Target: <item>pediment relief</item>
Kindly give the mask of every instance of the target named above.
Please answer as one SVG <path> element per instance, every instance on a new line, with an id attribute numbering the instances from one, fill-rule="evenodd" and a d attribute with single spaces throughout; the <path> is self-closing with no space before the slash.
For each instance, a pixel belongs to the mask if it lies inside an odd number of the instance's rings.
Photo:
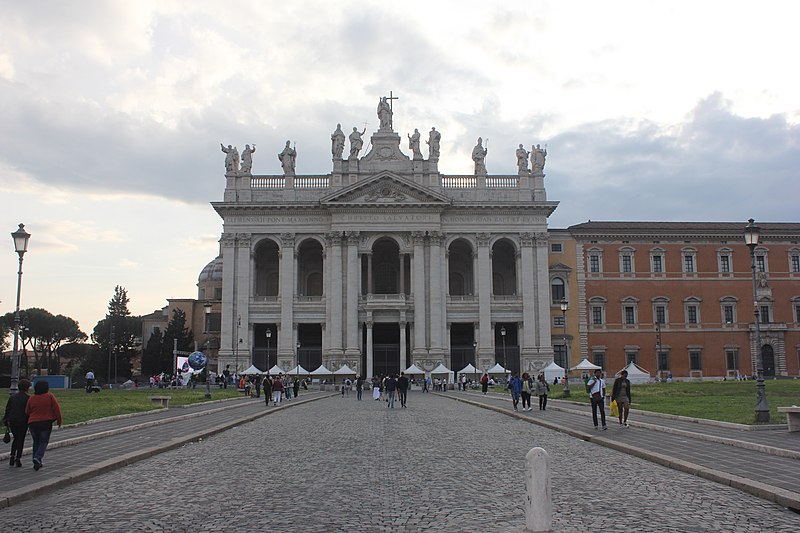
<path id="1" fill-rule="evenodd" d="M 392 173 L 385 172 L 370 178 L 365 179 L 321 199 L 321 205 L 333 207 L 383 205 L 411 205 L 418 206 L 422 205 L 439 206 L 450 205 L 450 199 L 434 191 Z"/>
<path id="2" fill-rule="evenodd" d="M 561 272 L 569 272 L 573 271 L 571 267 L 562 263 L 558 263 L 551 265 L 549 268 L 550 271 Z"/>

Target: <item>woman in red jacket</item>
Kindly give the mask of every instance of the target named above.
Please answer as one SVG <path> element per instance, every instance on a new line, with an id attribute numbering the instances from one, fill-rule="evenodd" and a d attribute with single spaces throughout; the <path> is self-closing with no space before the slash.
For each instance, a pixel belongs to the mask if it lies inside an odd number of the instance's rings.
<path id="1" fill-rule="evenodd" d="M 45 381 L 37 381 L 34 386 L 34 396 L 28 399 L 25 409 L 28 419 L 28 424 L 33 441 L 33 468 L 38 471 L 42 466 L 42 460 L 48 445 L 54 420 L 60 428 L 62 424 L 62 415 L 60 407 L 56 399 L 49 391 L 49 384 Z"/>

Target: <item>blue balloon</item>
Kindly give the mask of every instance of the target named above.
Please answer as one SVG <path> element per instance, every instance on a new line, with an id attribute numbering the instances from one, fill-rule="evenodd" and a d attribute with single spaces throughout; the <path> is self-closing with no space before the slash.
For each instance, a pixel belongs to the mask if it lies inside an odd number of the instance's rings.
<path id="1" fill-rule="evenodd" d="M 208 360 L 205 354 L 199 351 L 195 351 L 189 355 L 188 359 L 188 363 L 190 367 L 194 370 L 198 371 L 202 370 L 207 366 Z"/>

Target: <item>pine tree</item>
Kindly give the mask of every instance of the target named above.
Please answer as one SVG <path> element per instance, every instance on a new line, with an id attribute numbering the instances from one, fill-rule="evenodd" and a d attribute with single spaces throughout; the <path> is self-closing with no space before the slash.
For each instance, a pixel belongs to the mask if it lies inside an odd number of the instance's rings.
<path id="1" fill-rule="evenodd" d="M 176 362 L 173 355 L 173 351 L 175 344 L 175 339 L 177 339 L 177 350 L 186 352 L 193 351 L 194 345 L 193 332 L 186 327 L 186 313 L 182 310 L 177 308 L 173 310 L 172 317 L 165 330 L 161 347 L 161 355 L 159 372 L 174 373 Z"/>
<path id="2" fill-rule="evenodd" d="M 113 382 L 115 373 L 127 379 L 131 374 L 131 358 L 135 355 L 137 339 L 141 337 L 141 317 L 131 317 L 128 307 L 129 301 L 126 289 L 119 285 L 115 287 L 113 298 L 109 302 L 106 317 L 95 326 L 92 338 L 99 346 L 102 352 L 111 356 L 116 364 L 116 368 L 106 369 L 107 379 Z"/>

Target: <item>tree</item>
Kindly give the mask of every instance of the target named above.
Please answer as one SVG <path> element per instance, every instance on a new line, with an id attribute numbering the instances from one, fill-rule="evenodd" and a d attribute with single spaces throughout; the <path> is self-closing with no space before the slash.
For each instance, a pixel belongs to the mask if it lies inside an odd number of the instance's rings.
<path id="1" fill-rule="evenodd" d="M 151 376 L 162 372 L 161 362 L 160 364 L 163 342 L 163 334 L 160 328 L 156 328 L 149 338 L 146 346 L 143 351 L 142 358 L 142 376 Z"/>
<path id="2" fill-rule="evenodd" d="M 175 362 L 173 359 L 173 350 L 177 338 L 177 350 L 182 351 L 192 351 L 194 343 L 193 332 L 186 327 L 186 313 L 182 310 L 177 308 L 173 310 L 172 317 L 166 328 L 161 345 L 161 354 L 158 371 L 160 372 L 173 373 L 175 370 Z"/>
<path id="3" fill-rule="evenodd" d="M 86 334 L 82 332 L 74 319 L 61 315 L 53 315 L 45 309 L 37 308 L 32 308 L 20 311 L 20 318 L 22 326 L 20 333 L 21 348 L 24 353 L 21 369 L 25 374 L 28 366 L 27 355 L 29 351 L 33 353 L 34 359 L 34 368 L 39 372 L 46 369 L 50 374 L 57 374 L 61 371 L 58 350 L 62 343 L 82 342 L 87 339 Z M 14 313 L 7 313 L 3 318 L 4 323 L 9 321 L 13 325 Z"/>
<path id="4" fill-rule="evenodd" d="M 138 340 L 141 334 L 141 317 L 131 317 L 128 309 L 129 299 L 125 288 L 119 285 L 115 287 L 114 295 L 108 305 L 108 311 L 105 318 L 97 323 L 93 331 L 92 338 L 108 359 L 105 365 L 98 368 L 105 368 L 106 379 L 110 382 L 116 375 L 121 374 L 125 379 L 131 376 L 131 359 L 135 354 Z M 108 361 L 112 362 L 110 369 Z"/>

